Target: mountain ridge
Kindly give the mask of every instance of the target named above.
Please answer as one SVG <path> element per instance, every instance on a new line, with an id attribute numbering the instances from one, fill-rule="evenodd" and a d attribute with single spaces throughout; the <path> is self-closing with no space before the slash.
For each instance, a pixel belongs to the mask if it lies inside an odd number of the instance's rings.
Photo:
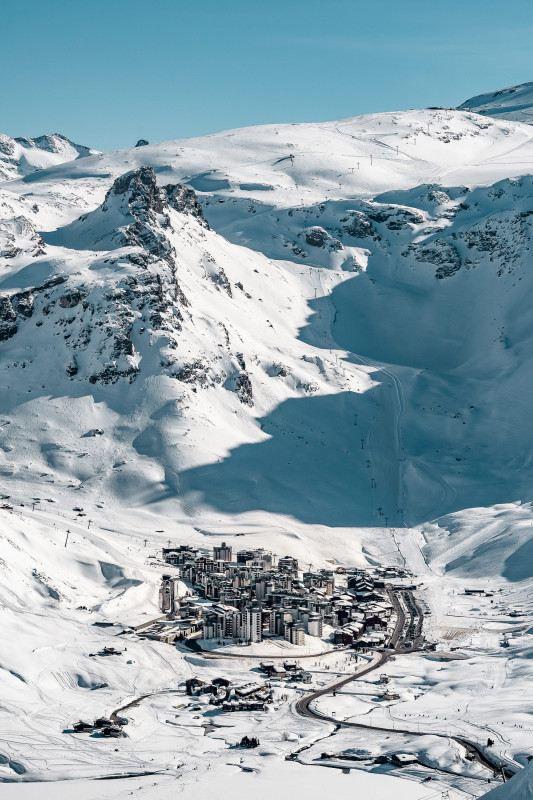
<path id="1" fill-rule="evenodd" d="M 458 107 L 459 110 L 472 111 L 482 115 L 529 124 L 533 124 L 533 82 L 528 82 L 523 84 L 492 92 L 489 92 L 470 98 Z"/>

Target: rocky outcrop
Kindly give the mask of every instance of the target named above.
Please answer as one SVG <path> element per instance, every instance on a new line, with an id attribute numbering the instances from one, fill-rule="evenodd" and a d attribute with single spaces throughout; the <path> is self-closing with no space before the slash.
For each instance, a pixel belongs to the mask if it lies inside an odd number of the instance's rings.
<path id="1" fill-rule="evenodd" d="M 213 370 L 209 362 L 197 361 L 177 367 L 175 353 L 189 303 L 178 282 L 177 254 L 172 240 L 179 223 L 173 212 L 190 216 L 203 230 L 208 227 L 194 192 L 180 183 L 158 187 L 154 170 L 149 167 L 141 167 L 118 178 L 109 189 L 101 206 L 89 214 L 84 215 L 66 229 L 67 243 L 82 241 L 87 249 L 109 247 L 109 254 L 102 263 L 108 271 L 104 284 L 98 281 L 78 286 L 72 277 L 57 275 L 31 290 L 0 295 L 0 342 L 13 338 L 32 315 L 37 315 L 36 326 L 44 326 L 48 336 L 59 337 L 67 350 L 64 369 L 67 376 L 74 381 L 88 380 L 92 384 L 112 384 L 121 380 L 133 382 L 139 374 L 142 357 L 135 345 L 147 335 L 151 342 L 163 341 L 166 355 L 160 360 L 163 371 L 194 388 L 221 382 L 220 370 Z M 41 239 L 28 221 L 22 218 L 9 221 L 10 227 L 4 230 L 3 242 L 10 247 L 16 239 L 12 226 L 17 225 L 17 244 L 23 234 L 32 246 L 40 246 Z M 218 287 L 231 296 L 231 284 L 222 267 L 218 267 L 213 279 Z M 129 262 L 131 269 L 110 269 L 115 262 L 112 253 L 117 247 L 129 249 L 116 258 L 123 264 Z"/>
<path id="2" fill-rule="evenodd" d="M 333 237 L 323 228 L 318 226 L 314 226 L 304 232 L 306 243 L 311 246 L 319 248 L 327 248 L 332 251 L 336 251 L 344 248 L 341 242 Z"/>
<path id="3" fill-rule="evenodd" d="M 410 249 L 414 254 L 417 261 L 436 265 L 437 269 L 435 275 L 437 279 L 441 279 L 449 277 L 459 270 L 462 264 L 461 257 L 457 249 L 454 245 L 442 238 L 438 238 L 426 245 L 412 245 Z"/>
<path id="4" fill-rule="evenodd" d="M 342 230 L 350 236 L 357 239 L 376 238 L 377 233 L 370 220 L 367 215 L 359 211 L 350 211 L 345 219 L 341 219 L 341 223 L 345 223 Z"/>
<path id="5" fill-rule="evenodd" d="M 163 213 L 164 205 L 156 180 L 155 171 L 150 167 L 143 167 L 133 170 L 117 178 L 106 195 L 103 206 L 104 210 L 112 202 L 112 198 L 128 193 L 127 201 L 132 215 L 140 220 L 150 212 Z"/>
<path id="6" fill-rule="evenodd" d="M 23 319 L 27 319 L 33 315 L 34 297 L 31 291 L 27 290 L 7 296 L 0 296 L 0 341 L 6 341 L 14 336 L 18 330 L 18 326 Z"/>
<path id="7" fill-rule="evenodd" d="M 237 377 L 236 382 L 236 391 L 240 401 L 242 403 L 249 406 L 253 406 L 253 393 L 252 384 L 249 376 L 246 372 Z"/>
<path id="8" fill-rule="evenodd" d="M 0 259 L 13 259 L 24 254 L 33 257 L 37 257 L 45 253 L 45 245 L 43 239 L 29 220 L 23 216 L 19 216 L 12 219 L 4 220 L 0 220 Z"/>
<path id="9" fill-rule="evenodd" d="M 17 317 L 12 305 L 11 298 L 6 296 L 2 297 L 0 295 L 0 341 L 6 341 L 14 336 L 18 329 L 17 325 L 15 323 Z"/>
<path id="10" fill-rule="evenodd" d="M 14 312 L 19 316 L 27 318 L 31 317 L 33 313 L 34 297 L 30 290 L 26 290 L 12 296 L 11 301 Z"/>
<path id="11" fill-rule="evenodd" d="M 72 308 L 77 306 L 81 302 L 82 298 L 82 294 L 79 289 L 68 289 L 59 299 L 59 303 L 60 307 L 65 308 Z"/>
<path id="12" fill-rule="evenodd" d="M 188 214 L 194 217 L 204 228 L 209 229 L 209 226 L 204 216 L 202 205 L 198 201 L 195 193 L 191 188 L 181 184 L 177 184 L 173 185 L 169 184 L 163 188 L 167 196 L 168 204 L 177 211 L 184 214 Z"/>

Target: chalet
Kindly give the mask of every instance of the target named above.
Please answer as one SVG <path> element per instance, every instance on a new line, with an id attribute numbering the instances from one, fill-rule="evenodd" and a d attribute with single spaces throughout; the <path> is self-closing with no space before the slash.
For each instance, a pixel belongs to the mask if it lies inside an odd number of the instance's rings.
<path id="1" fill-rule="evenodd" d="M 387 701 L 400 699 L 400 695 L 396 692 L 394 690 L 388 689 L 380 696 L 385 700 L 389 700 Z"/>
<path id="2" fill-rule="evenodd" d="M 205 694 L 216 695 L 218 691 L 218 687 L 212 684 L 207 684 L 203 686 L 198 688 L 197 693 L 201 695 Z"/>
<path id="3" fill-rule="evenodd" d="M 351 634 L 354 640 L 360 637 L 364 631 L 364 622 L 357 621 L 353 621 L 342 627 L 342 631 Z"/>
<path id="4" fill-rule="evenodd" d="M 335 645 L 352 645 L 354 641 L 354 634 L 349 630 L 344 628 L 342 629 L 336 629 L 334 632 L 334 641 Z"/>
<path id="5" fill-rule="evenodd" d="M 387 628 L 387 621 L 380 616 L 376 615 L 373 615 L 365 619 L 365 630 L 369 630 L 373 631 L 384 630 Z"/>
<path id="6" fill-rule="evenodd" d="M 106 718 L 97 718 L 94 723 L 94 727 L 97 728 L 103 728 L 107 726 L 111 726 L 113 724 L 111 720 Z"/>
<path id="7" fill-rule="evenodd" d="M 284 669 L 285 667 L 286 672 L 293 672 L 297 670 L 298 666 L 297 662 L 293 661 L 285 660 L 283 663 Z"/>
<path id="8" fill-rule="evenodd" d="M 222 705 L 222 710 L 228 712 L 242 711 L 263 710 L 264 708 L 264 702 L 257 700 L 240 701 L 234 700 L 232 701 L 224 702 Z"/>
<path id="9" fill-rule="evenodd" d="M 248 697 L 257 693 L 261 691 L 265 688 L 264 687 L 254 683 L 250 683 L 240 687 L 236 687 L 235 692 L 236 695 L 241 698 Z"/>
<path id="10" fill-rule="evenodd" d="M 185 684 L 186 686 L 186 694 L 190 696 L 198 690 L 198 688 L 204 686 L 205 682 L 195 677 L 186 680 Z"/>
<path id="11" fill-rule="evenodd" d="M 122 729 L 117 726 L 111 725 L 102 728 L 101 732 L 102 736 L 106 737 L 119 738 L 123 735 Z"/>
<path id="12" fill-rule="evenodd" d="M 223 678 L 216 678 L 212 680 L 212 684 L 217 687 L 227 687 L 231 685 L 231 681 L 227 679 Z"/>
<path id="13" fill-rule="evenodd" d="M 268 673 L 269 677 L 275 680 L 281 680 L 285 678 L 287 674 L 284 668 L 277 665 Z"/>
<path id="14" fill-rule="evenodd" d="M 77 732 L 90 732 L 93 730 L 94 726 L 91 724 L 83 721 L 79 721 L 79 722 L 73 725 L 73 730 Z"/>
<path id="15" fill-rule="evenodd" d="M 399 767 L 403 767 L 409 765 L 417 764 L 418 762 L 416 755 L 409 753 L 396 753 L 391 756 L 391 763 Z"/>

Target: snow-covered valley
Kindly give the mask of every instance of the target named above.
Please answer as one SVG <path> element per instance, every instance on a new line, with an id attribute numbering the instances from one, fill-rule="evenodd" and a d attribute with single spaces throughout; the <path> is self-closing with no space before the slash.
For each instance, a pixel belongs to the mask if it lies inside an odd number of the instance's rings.
<path id="1" fill-rule="evenodd" d="M 513 772 L 526 766 L 531 753 L 530 686 L 533 612 L 533 474 L 530 405 L 533 388 L 530 243 L 533 212 L 533 130 L 526 123 L 531 84 L 518 89 L 520 118 L 506 93 L 493 116 L 491 95 L 461 107 L 377 114 L 329 123 L 261 126 L 101 154 L 57 136 L 0 141 L 0 482 L 1 610 L 2 616 L 0 774 L 7 798 L 46 798 L 50 781 L 58 798 L 72 780 L 80 797 L 166 797 L 180 790 L 201 798 L 215 787 L 264 798 L 299 784 L 303 791 L 370 792 L 372 797 L 480 797 L 498 780 L 485 765 L 469 761 L 454 736 L 479 744 Z M 376 703 L 372 674 L 316 701 L 324 716 L 390 730 L 385 734 L 300 716 L 294 704 L 305 689 L 280 689 L 272 714 L 239 713 L 217 717 L 180 708 L 180 683 L 195 674 L 219 675 L 221 663 L 163 643 L 129 639 L 127 656 L 90 657 L 127 628 L 157 617 L 162 548 L 170 542 L 209 548 L 223 539 L 239 546 L 271 548 L 316 565 L 405 565 L 414 575 L 424 610 L 424 637 L 436 650 L 400 655 L 386 665 L 400 699 Z M 143 695 L 151 696 L 131 709 L 126 737 L 114 742 L 65 732 L 79 717 L 105 715 Z M 354 670 L 345 655 L 318 659 L 314 686 Z M 406 750 L 417 755 L 417 765 L 392 770 L 369 759 Z M 234 680 L 245 680 L 255 665 L 243 656 L 222 665 Z M 262 744 L 258 751 L 234 752 L 237 738 L 257 731 Z M 527 779 L 527 769 L 493 796 L 521 797 L 509 790 Z M 357 762 L 321 758 L 323 753 L 357 755 Z M 119 775 L 138 777 L 106 782 L 94 779 Z"/>

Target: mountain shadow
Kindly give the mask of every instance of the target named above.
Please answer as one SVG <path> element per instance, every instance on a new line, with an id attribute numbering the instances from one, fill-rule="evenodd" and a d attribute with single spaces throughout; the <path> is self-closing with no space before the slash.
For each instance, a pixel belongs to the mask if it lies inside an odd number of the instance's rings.
<path id="1" fill-rule="evenodd" d="M 383 524 L 375 507 L 372 458 L 365 433 L 381 411 L 379 393 L 370 391 L 363 394 L 348 392 L 331 395 L 287 400 L 259 422 L 268 439 L 238 447 L 223 461 L 187 470 L 180 474 L 181 492 L 226 513 L 233 514 L 259 510 L 292 516 L 305 523 L 332 526 L 370 526 Z"/>

